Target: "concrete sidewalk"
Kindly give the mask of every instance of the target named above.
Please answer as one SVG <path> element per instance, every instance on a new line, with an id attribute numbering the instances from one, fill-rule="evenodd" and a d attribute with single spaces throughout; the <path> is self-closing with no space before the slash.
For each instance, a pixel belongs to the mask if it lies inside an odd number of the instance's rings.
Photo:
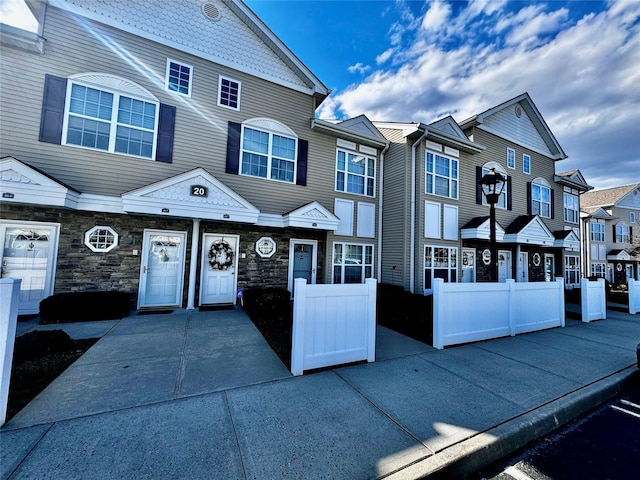
<path id="1" fill-rule="evenodd" d="M 100 341 L 0 430 L 2 479 L 35 478 L 239 478 L 274 479 L 285 478 L 419 478 L 425 475 L 459 478 L 610 398 L 635 374 L 635 347 L 640 339 L 640 317 L 609 310 L 607 320 L 585 324 L 569 319 L 563 328 L 455 347 L 440 351 L 379 327 L 376 362 L 293 378 L 241 310 L 216 312 L 178 311 L 170 315 L 129 317 L 115 324 Z"/>

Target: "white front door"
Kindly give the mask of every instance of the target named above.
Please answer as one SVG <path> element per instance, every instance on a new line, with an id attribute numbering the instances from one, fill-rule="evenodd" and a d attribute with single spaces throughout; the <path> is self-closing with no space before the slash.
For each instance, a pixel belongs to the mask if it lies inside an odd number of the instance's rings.
<path id="1" fill-rule="evenodd" d="M 555 281 L 555 273 L 554 256 L 550 254 L 544 254 L 545 264 L 545 281 L 549 282 L 551 281 Z"/>
<path id="2" fill-rule="evenodd" d="M 462 283 L 468 283 L 475 282 L 475 249 L 462 248 Z"/>
<path id="3" fill-rule="evenodd" d="M 0 224 L 0 235 L 3 245 L 1 256 L 1 278 L 18 278 L 22 280 L 21 284 L 18 314 L 30 314 L 39 313 L 39 302 L 53 293 L 53 283 L 57 253 L 57 249 L 59 230 L 59 224 L 23 223 L 6 223 Z"/>
<path id="4" fill-rule="evenodd" d="M 503 282 L 507 279 L 512 279 L 511 255 L 511 251 L 498 251 L 498 266 L 499 282 Z"/>
<path id="5" fill-rule="evenodd" d="M 292 239 L 290 242 L 289 259 L 289 264 L 288 287 L 289 291 L 293 292 L 294 282 L 295 278 L 303 278 L 307 280 L 307 284 L 316 284 L 317 246 L 317 241 L 313 240 Z"/>
<path id="6" fill-rule="evenodd" d="M 516 282 L 528 282 L 529 277 L 528 266 L 528 252 L 520 252 L 518 259 L 517 271 L 517 275 Z"/>
<path id="7" fill-rule="evenodd" d="M 235 304 L 236 300 L 237 276 L 237 254 L 239 239 L 237 235 L 207 234 L 203 234 L 200 298 L 200 305 L 215 304 Z"/>
<path id="8" fill-rule="evenodd" d="M 185 258 L 186 232 L 154 230 L 144 230 L 142 262 L 140 276 L 138 307 L 180 307 L 182 303 L 183 283 Z"/>

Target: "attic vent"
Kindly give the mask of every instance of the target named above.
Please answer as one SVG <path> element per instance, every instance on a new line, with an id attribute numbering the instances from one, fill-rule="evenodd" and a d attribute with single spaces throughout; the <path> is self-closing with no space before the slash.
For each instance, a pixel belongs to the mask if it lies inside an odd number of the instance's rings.
<path id="1" fill-rule="evenodd" d="M 215 3 L 207 2 L 203 4 L 202 9 L 203 14 L 208 20 L 216 22 L 220 20 L 221 16 L 221 12 Z"/>
<path id="2" fill-rule="evenodd" d="M 521 109 L 520 105 L 516 105 L 515 108 L 515 114 L 517 118 L 520 118 L 522 114 L 522 107 Z"/>

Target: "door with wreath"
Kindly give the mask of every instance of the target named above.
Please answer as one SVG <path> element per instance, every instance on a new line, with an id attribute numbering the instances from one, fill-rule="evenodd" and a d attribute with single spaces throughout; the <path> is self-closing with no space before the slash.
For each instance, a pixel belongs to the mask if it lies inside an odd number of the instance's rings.
<path id="1" fill-rule="evenodd" d="M 202 259 L 200 291 L 200 305 L 219 304 L 234 304 L 236 300 L 237 276 L 237 251 L 240 237 L 233 235 L 207 234 L 203 235 L 202 249 Z"/>

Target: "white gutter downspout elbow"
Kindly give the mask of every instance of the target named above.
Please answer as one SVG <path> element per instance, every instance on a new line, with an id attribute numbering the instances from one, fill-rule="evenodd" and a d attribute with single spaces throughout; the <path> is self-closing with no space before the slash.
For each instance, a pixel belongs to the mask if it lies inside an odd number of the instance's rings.
<path id="1" fill-rule="evenodd" d="M 377 260 L 377 275 L 378 283 L 382 283 L 382 269 L 381 265 L 382 257 L 382 252 L 383 212 L 382 213 L 383 205 L 383 170 L 385 153 L 387 152 L 390 147 L 390 143 L 387 144 L 380 155 L 379 170 L 378 203 L 378 225 Z"/>
<path id="2" fill-rule="evenodd" d="M 416 220 L 415 216 L 416 208 L 416 150 L 419 145 L 426 137 L 428 133 L 426 128 L 423 134 L 412 146 L 411 159 L 411 192 L 410 215 L 411 213 L 410 230 L 410 278 L 409 289 L 411 293 L 414 293 L 415 287 L 415 265 L 416 261 L 415 256 L 416 245 L 415 232 L 415 227 Z"/>

